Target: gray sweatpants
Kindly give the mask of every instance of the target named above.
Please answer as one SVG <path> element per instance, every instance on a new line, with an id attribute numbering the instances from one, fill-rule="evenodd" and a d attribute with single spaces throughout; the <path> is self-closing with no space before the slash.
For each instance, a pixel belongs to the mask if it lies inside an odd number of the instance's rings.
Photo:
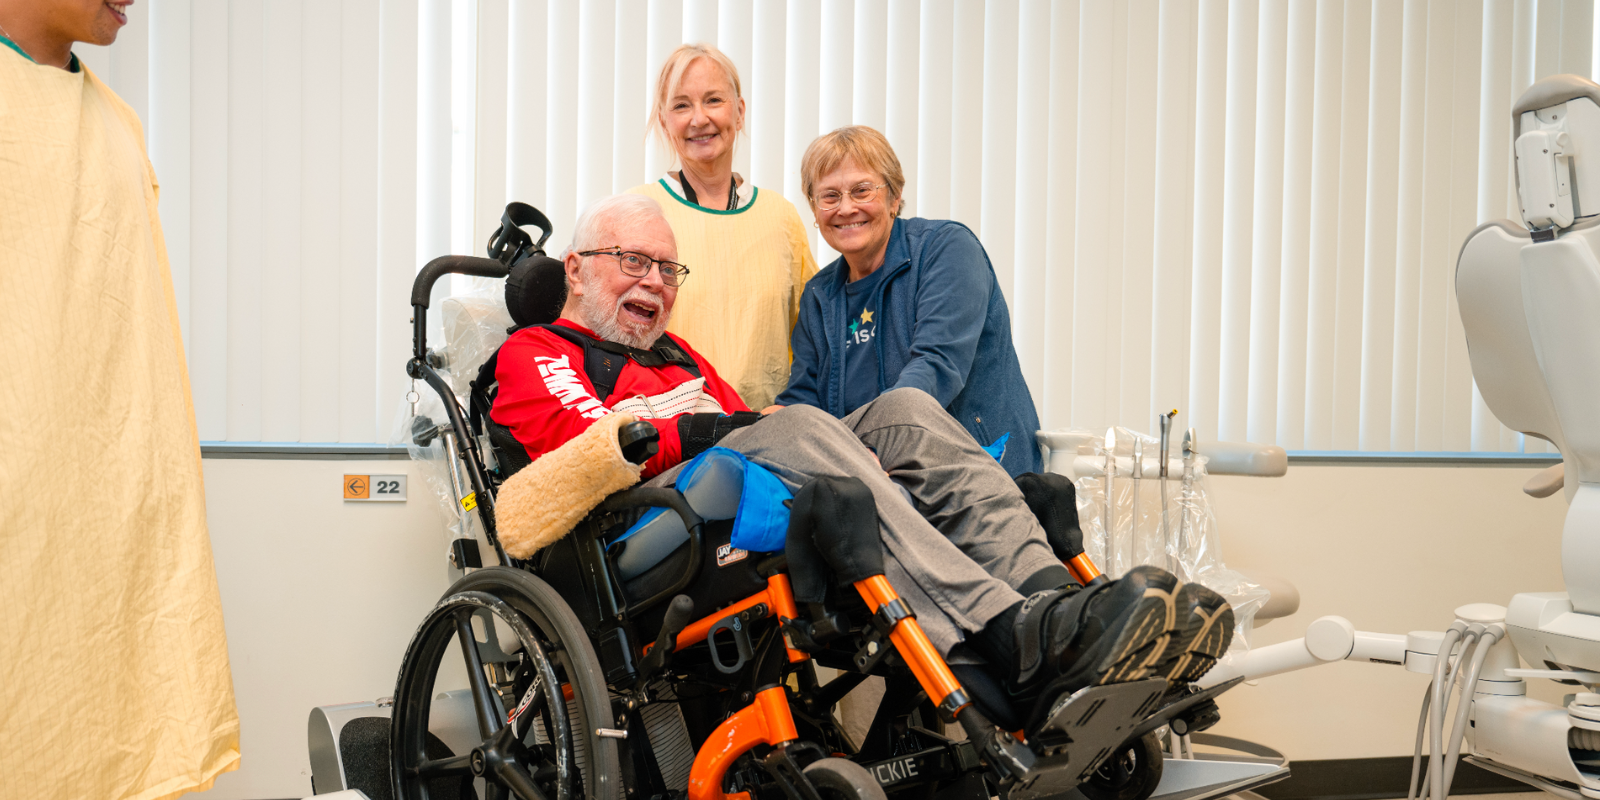
<path id="1" fill-rule="evenodd" d="M 789 406 L 725 437 L 719 444 L 737 451 L 772 471 L 794 492 L 815 476 L 859 477 L 873 493 L 880 520 L 887 578 L 915 613 L 934 646 L 944 655 L 969 632 L 976 632 L 1001 611 L 1022 599 L 1015 588 L 1047 565 L 1060 566 L 1021 493 L 1004 469 L 930 396 L 916 389 L 898 389 L 883 395 L 841 420 L 811 406 Z M 677 474 L 675 468 L 648 482 L 664 486 Z M 894 483 L 906 488 L 915 500 L 914 508 Z"/>

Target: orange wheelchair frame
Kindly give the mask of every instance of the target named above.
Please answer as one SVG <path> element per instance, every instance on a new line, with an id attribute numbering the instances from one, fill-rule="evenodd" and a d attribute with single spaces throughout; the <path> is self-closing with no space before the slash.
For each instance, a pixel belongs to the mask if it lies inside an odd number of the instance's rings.
<path id="1" fill-rule="evenodd" d="M 724 776 L 732 763 L 756 745 L 782 746 L 799 738 L 785 688 L 778 685 L 758 692 L 751 704 L 722 722 L 702 747 L 693 764 L 689 786 L 689 800 L 749 800 L 748 793 L 725 794 L 722 790 Z M 898 618 L 887 636 L 907 664 L 930 701 L 954 718 L 971 702 L 946 663 L 933 646 L 913 616 Z M 763 604 L 775 612 L 781 623 L 798 618 L 798 610 L 787 575 L 777 573 L 769 578 L 767 589 L 688 625 L 676 637 L 676 649 L 682 649 L 704 642 L 717 621 Z M 854 583 L 854 587 L 873 614 L 901 600 L 885 576 L 879 574 Z M 1065 563 L 1079 583 L 1087 585 L 1102 575 L 1087 556 L 1082 554 Z M 791 664 L 811 659 L 809 655 L 793 647 L 786 634 L 785 649 Z M 1023 740 L 1022 731 L 1010 734 Z"/>

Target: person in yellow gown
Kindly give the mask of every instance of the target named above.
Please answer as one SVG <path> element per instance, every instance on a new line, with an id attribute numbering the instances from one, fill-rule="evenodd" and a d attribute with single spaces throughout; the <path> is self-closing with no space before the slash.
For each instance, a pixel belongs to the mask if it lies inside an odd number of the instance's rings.
<path id="1" fill-rule="evenodd" d="M 664 61 L 655 90 L 649 124 L 653 136 L 673 152 L 677 165 L 656 181 L 628 190 L 654 198 L 663 209 L 677 241 L 679 259 L 695 277 L 680 295 L 668 331 L 694 343 L 751 408 L 766 408 L 786 385 L 790 366 L 789 335 L 797 321 L 802 290 L 817 268 L 802 222 L 794 206 L 777 192 L 763 191 L 733 171 L 734 146 L 745 125 L 745 103 L 736 66 L 725 54 L 707 44 L 684 44 Z"/>
<path id="2" fill-rule="evenodd" d="M 136 114 L 71 54 L 73 43 L 110 44 L 125 21 L 129 3 L 117 0 L 0 0 L 0 340 L 7 347 L 0 387 L 0 606 L 6 609 L 0 637 L 0 797 L 157 799 L 205 789 L 239 763 L 239 732 L 218 590 L 206 525 L 200 455 L 173 289 L 157 209 L 157 186 Z"/>

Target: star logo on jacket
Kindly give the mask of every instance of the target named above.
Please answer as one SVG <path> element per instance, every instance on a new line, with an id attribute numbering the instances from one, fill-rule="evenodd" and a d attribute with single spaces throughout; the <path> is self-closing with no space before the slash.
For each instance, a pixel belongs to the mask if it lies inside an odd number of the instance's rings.
<path id="1" fill-rule="evenodd" d="M 861 315 L 860 322 L 864 324 L 872 322 L 873 312 L 870 310 L 863 310 Z"/>

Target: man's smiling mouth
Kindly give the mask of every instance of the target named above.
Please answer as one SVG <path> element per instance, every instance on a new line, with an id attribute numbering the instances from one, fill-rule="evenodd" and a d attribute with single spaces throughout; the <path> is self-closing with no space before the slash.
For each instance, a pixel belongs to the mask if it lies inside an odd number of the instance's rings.
<path id="1" fill-rule="evenodd" d="M 642 322 L 647 323 L 653 322 L 659 312 L 657 308 L 644 304 L 632 301 L 622 303 L 622 308 L 626 313 Z"/>

